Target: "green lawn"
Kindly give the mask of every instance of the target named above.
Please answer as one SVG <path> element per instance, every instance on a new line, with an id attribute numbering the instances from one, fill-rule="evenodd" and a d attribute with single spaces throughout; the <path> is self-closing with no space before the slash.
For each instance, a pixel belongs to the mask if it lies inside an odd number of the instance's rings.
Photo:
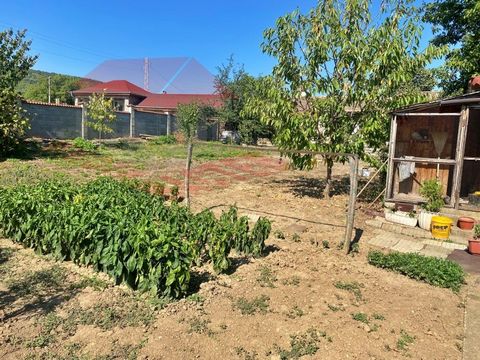
<path id="1" fill-rule="evenodd" d="M 103 175 L 128 176 L 149 177 L 159 172 L 168 173 L 175 169 L 183 169 L 186 152 L 186 145 L 181 143 L 157 145 L 152 142 L 142 141 L 119 141 L 102 144 L 96 150 L 88 152 L 74 148 L 70 142 L 55 142 L 46 146 L 40 146 L 34 143 L 28 145 L 21 156 L 13 157 L 0 161 L 0 185 L 14 183 L 25 178 L 33 181 L 47 177 L 56 176 L 73 176 L 80 179 Z M 260 156 L 264 153 L 250 149 L 210 142 L 199 142 L 194 144 L 193 157 L 194 163 L 243 156 Z"/>

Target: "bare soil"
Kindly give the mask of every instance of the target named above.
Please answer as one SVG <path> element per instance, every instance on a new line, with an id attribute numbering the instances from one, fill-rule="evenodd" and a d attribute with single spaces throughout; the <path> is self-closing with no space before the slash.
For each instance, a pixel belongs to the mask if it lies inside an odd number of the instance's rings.
<path id="1" fill-rule="evenodd" d="M 323 169 L 317 169 L 311 172 L 287 171 L 277 158 L 242 158 L 243 168 L 226 160 L 205 163 L 205 168 L 228 177 L 223 186 L 214 183 L 198 184 L 193 200 L 194 211 L 209 207 L 219 214 L 227 205 L 236 204 L 241 212 L 251 217 L 266 216 L 274 221 L 266 256 L 258 259 L 235 258 L 230 274 L 215 275 L 209 266 L 195 269 L 191 294 L 184 299 L 166 304 L 139 294 L 123 286 L 114 286 L 106 276 L 67 262 L 59 263 L 20 247 L 5 239 L 0 240 L 0 359 L 293 359 L 297 358 L 326 359 L 462 359 L 465 291 L 454 293 L 367 265 L 366 256 L 369 249 L 365 241 L 374 234 L 363 225 L 368 216 L 363 211 L 357 211 L 356 226 L 359 253 L 346 256 L 339 246 L 344 233 L 346 201 L 344 176 L 347 168 L 336 166 L 336 195 L 330 200 L 321 197 Z M 231 174 L 235 165 L 239 173 Z"/>

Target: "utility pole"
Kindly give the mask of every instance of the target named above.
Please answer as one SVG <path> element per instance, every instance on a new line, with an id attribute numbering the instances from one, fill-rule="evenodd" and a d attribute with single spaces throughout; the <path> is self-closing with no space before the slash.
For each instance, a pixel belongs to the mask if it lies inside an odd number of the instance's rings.
<path id="1" fill-rule="evenodd" d="M 48 76 L 48 103 L 51 103 L 51 78 L 52 77 Z"/>

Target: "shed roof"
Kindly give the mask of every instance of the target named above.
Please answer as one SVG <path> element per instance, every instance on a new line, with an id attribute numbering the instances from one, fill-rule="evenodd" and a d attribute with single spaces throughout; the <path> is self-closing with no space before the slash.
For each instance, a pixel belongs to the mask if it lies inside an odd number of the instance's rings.
<path id="1" fill-rule="evenodd" d="M 126 80 L 115 80 L 103 83 L 99 83 L 86 88 L 81 89 L 71 92 L 75 95 L 89 95 L 95 93 L 113 94 L 122 95 L 136 95 L 144 97 L 151 95 L 151 93 Z"/>
<path id="2" fill-rule="evenodd" d="M 415 104 L 405 107 L 397 109 L 392 114 L 400 113 L 411 112 L 420 112 L 424 110 L 439 108 L 443 106 L 461 105 L 474 104 L 480 104 L 480 91 L 477 91 L 457 96 L 451 97 L 446 98 L 433 101 Z"/>

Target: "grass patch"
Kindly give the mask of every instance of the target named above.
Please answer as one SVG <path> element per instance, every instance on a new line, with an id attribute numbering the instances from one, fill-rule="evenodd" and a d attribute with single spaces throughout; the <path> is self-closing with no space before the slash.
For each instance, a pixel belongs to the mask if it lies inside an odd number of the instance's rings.
<path id="1" fill-rule="evenodd" d="M 189 333 L 193 333 L 204 334 L 213 335 L 213 333 L 208 327 L 209 323 L 210 325 L 210 320 L 206 319 L 203 319 L 199 317 L 194 317 L 188 322 L 190 326 Z"/>
<path id="2" fill-rule="evenodd" d="M 258 269 L 259 271 L 259 275 L 256 280 L 261 285 L 259 286 L 264 287 L 275 288 L 275 284 L 274 284 L 277 280 L 277 278 L 274 272 L 267 266 L 263 265 Z"/>
<path id="3" fill-rule="evenodd" d="M 7 285 L 10 291 L 16 295 L 14 296 L 21 297 L 34 296 L 48 294 L 64 289 L 66 278 L 65 270 L 57 265 L 51 266 L 51 268 L 28 272 L 26 275 L 19 279 L 8 279 Z"/>
<path id="4" fill-rule="evenodd" d="M 355 281 L 351 282 L 345 282 L 339 281 L 334 283 L 334 286 L 339 289 L 348 291 L 352 293 L 355 297 L 357 301 L 361 300 L 362 298 L 361 287 L 362 289 L 363 285 Z"/>
<path id="5" fill-rule="evenodd" d="M 357 321 L 367 324 L 369 323 L 368 315 L 364 313 L 360 312 L 352 314 L 352 318 Z"/>
<path id="6" fill-rule="evenodd" d="M 299 286 L 300 282 L 300 277 L 296 276 L 292 276 L 291 278 L 285 279 L 282 282 L 283 285 L 290 286 Z"/>
<path id="7" fill-rule="evenodd" d="M 56 341 L 55 334 L 55 329 L 62 323 L 63 319 L 59 317 L 54 313 L 50 313 L 42 319 L 41 324 L 41 330 L 39 334 L 34 338 L 26 343 L 27 348 L 35 348 L 39 347 L 42 348 L 47 346 Z"/>
<path id="8" fill-rule="evenodd" d="M 327 336 L 325 332 L 318 332 L 315 328 L 310 328 L 303 334 L 295 335 L 291 335 L 290 346 L 290 350 L 282 349 L 277 346 L 277 352 L 282 360 L 298 359 L 304 356 L 315 355 L 319 349 L 320 341 L 322 337 L 327 339 L 327 341 L 331 342 L 331 338 Z"/>
<path id="9" fill-rule="evenodd" d="M 379 251 L 370 251 L 368 255 L 368 261 L 370 264 L 380 268 L 391 270 L 414 279 L 425 282 L 431 285 L 439 287 L 451 289 L 457 293 L 465 282 L 465 272 L 459 265 L 449 260 L 432 257 L 423 256 L 418 254 L 393 252 L 386 254 Z"/>
<path id="10" fill-rule="evenodd" d="M 328 304 L 328 308 L 333 312 L 341 311 L 345 311 L 345 308 L 342 306 L 340 306 L 332 304 Z"/>
<path id="11" fill-rule="evenodd" d="M 249 300 L 244 297 L 238 298 L 234 305 L 243 315 L 252 315 L 256 313 L 260 313 L 263 314 L 267 313 L 269 306 L 269 302 L 270 298 L 265 295 L 261 295 L 251 300 Z"/>
<path id="12" fill-rule="evenodd" d="M 286 314 L 288 318 L 293 319 L 301 317 L 305 314 L 303 310 L 299 307 L 295 305 L 290 311 Z"/>
<path id="13" fill-rule="evenodd" d="M 143 301 L 127 294 L 119 294 L 114 297 L 112 302 L 105 302 L 86 309 L 75 306 L 69 309 L 67 317 L 63 325 L 65 331 L 71 334 L 75 333 L 77 325 L 92 325 L 103 330 L 109 330 L 115 327 L 123 328 L 129 326 L 138 326 L 142 325 L 146 326 L 152 323 L 155 318 L 155 313 L 153 308 Z"/>
<path id="14" fill-rule="evenodd" d="M 89 277 L 87 277 L 87 276 L 83 278 L 78 282 L 72 285 L 72 288 L 76 288 L 83 289 L 89 287 L 90 287 L 97 291 L 101 291 L 104 290 L 109 287 L 109 282 L 98 277 L 94 275 L 95 276 Z"/>
<path id="15" fill-rule="evenodd" d="M 409 345 L 413 344 L 415 341 L 415 337 L 410 335 L 404 330 L 402 329 L 400 333 L 400 336 L 398 340 L 397 341 L 397 349 L 400 350 L 405 351 L 407 350 Z"/>

